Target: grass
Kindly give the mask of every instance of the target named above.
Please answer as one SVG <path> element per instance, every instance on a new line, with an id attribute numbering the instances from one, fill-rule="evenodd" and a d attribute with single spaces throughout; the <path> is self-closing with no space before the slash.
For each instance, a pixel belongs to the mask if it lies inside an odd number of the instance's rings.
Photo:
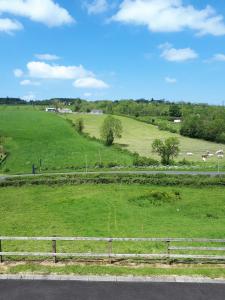
<path id="1" fill-rule="evenodd" d="M 122 276 L 126 276 L 130 275 L 135 276 L 171 276 L 175 275 L 186 276 L 202 276 L 212 278 L 225 278 L 225 270 L 224 266 L 220 265 L 176 265 L 168 267 L 168 265 L 159 265 L 131 266 L 123 266 L 97 265 L 93 264 L 87 265 L 79 265 L 63 264 L 57 265 L 49 264 L 21 263 L 16 265 L 14 264 L 3 264 L 0 268 L 0 274 L 16 274 L 21 273 L 36 274 L 49 275 L 47 274 L 65 275 L 69 275 L 73 274 L 80 275 L 101 275 Z"/>
<path id="2" fill-rule="evenodd" d="M 122 121 L 123 129 L 122 139 L 117 139 L 115 142 L 119 144 L 124 148 L 129 150 L 133 152 L 137 152 L 142 156 L 158 158 L 157 154 L 153 154 L 151 149 L 151 145 L 154 139 L 158 138 L 165 139 L 169 137 L 176 137 L 179 139 L 181 152 L 177 160 L 182 160 L 184 157 L 188 160 L 202 162 L 201 155 L 206 153 L 207 150 L 213 153 L 220 149 L 225 149 L 224 145 L 197 139 L 193 139 L 186 137 L 177 134 L 159 130 L 156 126 L 135 120 L 128 117 L 114 116 Z M 100 127 L 103 121 L 106 116 L 104 115 L 73 114 L 65 117 L 74 120 L 81 117 L 84 118 L 85 132 L 95 137 L 100 138 Z M 217 158 L 215 157 L 207 161 L 213 163 L 217 162 Z M 188 156 L 185 154 L 189 152 L 193 152 L 193 156 Z M 221 163 L 225 161 L 222 159 Z"/>
<path id="3" fill-rule="evenodd" d="M 15 173 L 31 173 L 33 164 L 38 167 L 42 159 L 42 171 L 64 171 L 73 170 L 79 168 L 85 168 L 86 164 L 90 167 L 94 167 L 95 163 L 104 162 L 104 163 L 115 162 L 122 165 L 127 165 L 132 164 L 132 157 L 128 154 L 122 152 L 114 148 L 108 148 L 97 141 L 90 140 L 78 134 L 67 121 L 54 114 L 44 112 L 32 107 L 28 107 L 0 106 L 0 136 L 4 136 L 4 145 L 5 149 L 9 154 L 5 162 L 0 170 L 0 173 L 6 172 Z"/>
<path id="4" fill-rule="evenodd" d="M 156 186 L 122 185 L 79 185 L 77 186 L 31 186 L 1 188 L 0 197 L 0 235 L 29 236 L 77 236 L 148 237 L 191 237 L 224 238 L 225 218 L 225 196 L 223 187 L 198 188 L 188 187 L 182 187 L 176 188 Z M 170 194 L 175 191 L 181 194 L 181 199 L 159 205 L 140 201 L 140 206 L 136 200 L 151 193 L 164 192 Z"/>
<path id="5" fill-rule="evenodd" d="M 144 185 L 89 185 L 84 184 L 76 186 L 30 186 L 1 188 L 0 197 L 0 236 L 81 236 L 122 237 L 189 237 L 224 238 L 225 217 L 225 201 L 224 188 L 220 187 L 201 188 L 187 187 L 167 187 Z M 108 265 L 107 262 L 99 264 L 71 264 L 62 259 L 60 263 L 55 265 L 46 262 L 42 263 L 42 258 L 39 263 L 26 262 L 14 263 L 5 263 L 0 266 L 0 273 L 71 274 L 85 275 L 89 274 L 98 275 L 137 275 L 141 276 L 162 275 L 180 275 L 216 277 L 225 277 L 224 267 L 220 265 L 186 265 L 175 265 L 169 268 L 168 266 L 143 264 L 137 265 L 128 263 L 124 264 Z M 165 245 L 161 243 L 129 243 L 113 242 L 113 252 L 122 253 L 144 253 L 165 252 Z M 69 251 L 73 252 L 80 251 L 106 252 L 108 248 L 107 244 L 103 242 L 57 242 L 57 252 Z M 2 246 L 5 251 L 33 250 L 38 251 L 51 251 L 51 242 L 9 242 L 3 241 Z M 157 201 L 158 197 L 154 197 L 147 202 L 148 195 L 166 195 L 169 201 Z M 173 195 L 179 195 L 178 199 Z"/>

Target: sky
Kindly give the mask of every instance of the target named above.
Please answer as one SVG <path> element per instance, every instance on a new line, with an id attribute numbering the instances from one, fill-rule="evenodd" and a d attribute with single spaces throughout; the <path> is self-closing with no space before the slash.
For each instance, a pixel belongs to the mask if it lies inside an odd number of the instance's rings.
<path id="1" fill-rule="evenodd" d="M 151 98 L 178 101 L 203 102 L 213 104 L 222 104 L 225 98 L 225 1 L 210 0 L 82 0 L 0 0 L 0 97 L 18 97 L 28 100 L 59 97 L 74 98 L 78 97 L 90 100 L 104 100 Z"/>

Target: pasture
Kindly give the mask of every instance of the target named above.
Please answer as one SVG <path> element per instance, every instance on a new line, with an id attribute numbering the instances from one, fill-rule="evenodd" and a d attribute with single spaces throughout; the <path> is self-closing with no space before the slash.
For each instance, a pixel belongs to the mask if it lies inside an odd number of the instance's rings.
<path id="1" fill-rule="evenodd" d="M 75 236 L 128 237 L 191 237 L 224 238 L 225 218 L 225 196 L 223 187 L 196 188 L 192 187 L 167 187 L 147 185 L 124 185 L 120 184 L 98 185 L 85 184 L 73 186 L 54 186 L 50 187 L 45 185 L 1 188 L 0 197 L 0 221 L 1 235 L 10 236 Z M 174 194 L 180 195 L 176 198 L 169 196 Z M 160 198 L 165 193 L 165 200 Z M 156 194 L 159 198 L 151 197 Z"/>
<path id="2" fill-rule="evenodd" d="M 132 164 L 132 158 L 129 154 L 123 153 L 117 149 L 113 148 L 108 148 L 99 142 L 88 139 L 78 134 L 74 129 L 69 122 L 53 113 L 47 113 L 31 106 L 27 107 L 21 106 L 0 106 L 0 135 L 3 141 L 5 150 L 8 152 L 8 157 L 0 169 L 0 173 L 31 173 L 33 163 L 37 167 L 39 172 L 64 171 L 70 171 L 82 168 L 85 170 L 86 166 L 94 168 L 95 164 L 101 162 L 105 163 L 114 162 L 123 165 L 127 165 Z"/>
<path id="3" fill-rule="evenodd" d="M 132 152 L 138 152 L 141 156 L 151 157 L 159 159 L 159 158 L 156 154 L 152 153 L 151 145 L 154 139 L 159 138 L 164 140 L 169 137 L 177 137 L 180 142 L 180 147 L 181 151 L 179 157 L 178 155 L 178 160 L 182 160 L 184 158 L 188 160 L 195 161 L 202 161 L 202 155 L 208 151 L 213 154 L 220 149 L 225 149 L 225 145 L 206 141 L 198 139 L 193 139 L 186 137 L 177 134 L 159 130 L 156 126 L 135 120 L 127 117 L 115 116 L 117 118 L 121 120 L 123 127 L 122 139 L 116 139 L 115 142 L 122 146 L 122 147 L 131 151 Z M 100 138 L 100 127 L 103 121 L 106 116 L 104 115 L 76 114 L 65 116 L 65 117 L 75 121 L 78 118 L 82 117 L 84 121 L 84 131 L 90 135 L 95 137 Z M 216 156 L 208 159 L 208 163 L 213 162 L 217 162 L 218 160 Z M 188 156 L 187 153 L 193 153 L 193 156 Z M 220 162 L 224 162 L 223 158 Z"/>

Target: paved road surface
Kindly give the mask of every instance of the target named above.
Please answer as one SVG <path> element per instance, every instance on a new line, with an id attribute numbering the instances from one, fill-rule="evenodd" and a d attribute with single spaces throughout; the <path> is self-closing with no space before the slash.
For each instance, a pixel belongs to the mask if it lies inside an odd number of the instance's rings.
<path id="1" fill-rule="evenodd" d="M 44 281 L 12 280 L 4 280 L 0 282 L 0 300 L 106 300 L 177 300 L 225 300 L 225 284 L 173 283 L 146 283 L 104 282 L 55 281 Z"/>
<path id="2" fill-rule="evenodd" d="M 34 175 L 33 174 L 29 174 L 9 175 L 0 175 L 0 180 L 3 180 L 8 178 L 17 177 L 21 177 L 19 178 L 26 177 L 32 177 L 46 175 L 70 175 L 89 174 L 93 174 L 97 175 L 106 174 L 122 174 L 151 175 L 161 174 L 172 175 L 191 175 L 195 176 L 200 175 L 205 175 L 212 176 L 225 175 L 225 172 L 214 172 L 186 171 L 104 171 L 100 172 L 75 172 L 55 173 L 46 173 Z"/>

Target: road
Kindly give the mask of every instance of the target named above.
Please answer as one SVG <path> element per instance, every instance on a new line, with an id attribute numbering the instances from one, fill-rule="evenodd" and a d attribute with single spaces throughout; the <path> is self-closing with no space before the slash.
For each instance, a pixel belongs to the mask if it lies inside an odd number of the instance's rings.
<path id="1" fill-rule="evenodd" d="M 0 282 L 0 300 L 106 300 L 167 300 L 225 300 L 225 284 L 189 283 L 143 283 L 121 282 L 97 282 L 63 281 L 43 281 L 13 280 L 4 280 Z"/>
<path id="2" fill-rule="evenodd" d="M 57 175 L 77 175 L 82 174 L 80 175 L 89 174 L 99 175 L 114 174 L 125 174 L 130 175 L 128 174 L 135 175 L 154 175 L 158 174 L 173 175 L 189 175 L 196 176 L 200 175 L 215 176 L 221 175 L 225 176 L 225 172 L 213 172 L 193 171 L 120 171 L 116 170 L 118 171 L 109 171 L 89 172 L 72 172 L 58 173 L 45 173 L 33 175 L 34 174 L 28 174 L 8 175 L 0 175 L 0 180 L 3 180 L 8 178 L 19 177 L 21 178 L 26 177 L 44 176 Z"/>

